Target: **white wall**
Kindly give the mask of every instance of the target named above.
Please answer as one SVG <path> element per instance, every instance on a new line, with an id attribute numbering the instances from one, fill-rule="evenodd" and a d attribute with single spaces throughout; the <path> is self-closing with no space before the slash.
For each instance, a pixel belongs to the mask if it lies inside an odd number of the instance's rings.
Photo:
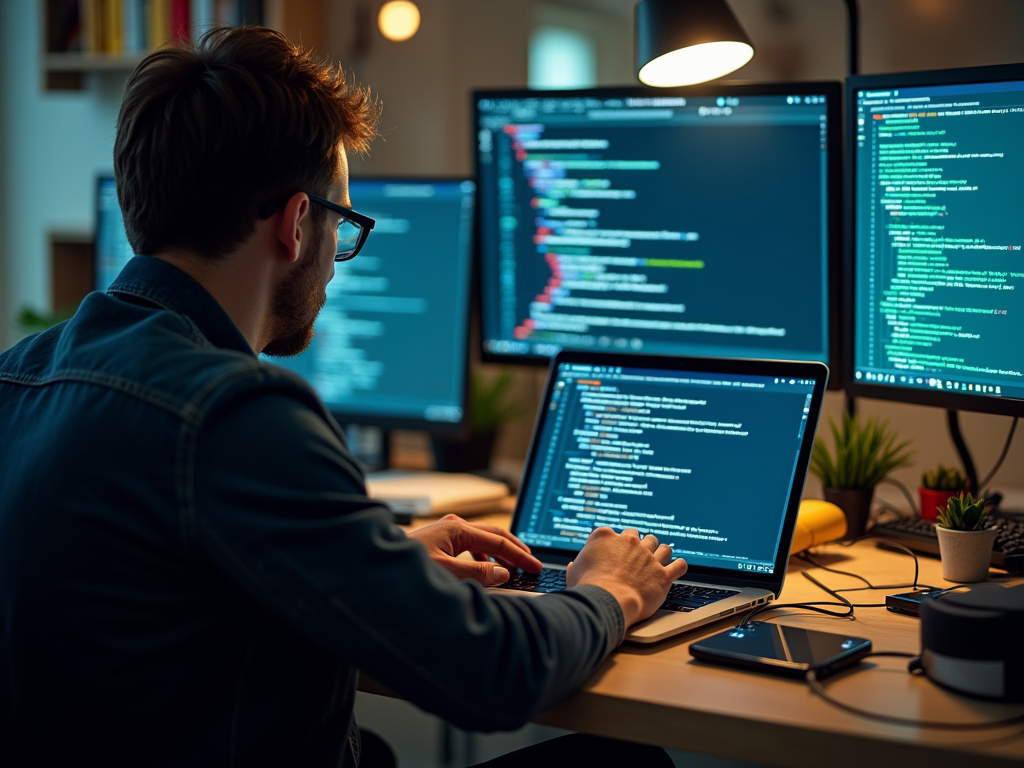
<path id="1" fill-rule="evenodd" d="M 0 198 L 3 202 L 0 224 L 0 349 L 17 340 L 13 319 L 19 308 L 28 305 L 41 310 L 51 310 L 49 231 L 91 231 L 95 176 L 112 169 L 112 151 L 116 117 L 124 77 L 113 75 L 91 78 L 84 91 L 68 92 L 42 90 L 39 62 L 42 35 L 37 3 L 17 0 L 0 2 L 0 164 Z"/>

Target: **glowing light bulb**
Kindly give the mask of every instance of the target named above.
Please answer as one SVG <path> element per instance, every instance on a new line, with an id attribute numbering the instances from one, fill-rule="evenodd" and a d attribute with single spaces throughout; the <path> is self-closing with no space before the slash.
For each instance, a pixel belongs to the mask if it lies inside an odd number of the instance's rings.
<path id="1" fill-rule="evenodd" d="M 387 39 L 394 41 L 404 41 L 410 39 L 418 30 L 420 23 L 420 12 L 417 6 L 408 0 L 392 0 L 383 5 L 379 13 L 378 20 L 380 31 Z"/>
<path id="2" fill-rule="evenodd" d="M 650 61 L 638 72 L 640 81 L 650 86 L 665 87 L 688 85 L 703 82 L 717 78 L 734 71 L 748 62 L 754 54 L 753 48 L 746 43 L 733 41 L 722 41 L 699 44 L 672 51 Z"/>

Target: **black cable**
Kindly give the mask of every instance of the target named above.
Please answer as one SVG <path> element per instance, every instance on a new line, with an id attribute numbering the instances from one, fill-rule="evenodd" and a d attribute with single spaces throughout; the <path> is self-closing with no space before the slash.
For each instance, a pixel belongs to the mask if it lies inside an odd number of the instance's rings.
<path id="1" fill-rule="evenodd" d="M 880 482 L 895 486 L 899 489 L 908 503 L 912 516 L 919 515 L 917 503 L 906 485 L 894 478 L 885 478 Z M 878 502 L 892 511 L 900 512 L 886 505 L 882 502 Z"/>
<path id="2" fill-rule="evenodd" d="M 960 457 L 971 492 L 976 495 L 980 495 L 977 474 L 971 455 L 960 430 L 957 410 L 949 409 L 947 413 L 947 420 L 949 432 Z"/>
<path id="3" fill-rule="evenodd" d="M 982 494 L 1003 463 L 1007 455 L 1012 442 L 1019 417 L 1014 417 L 1009 430 L 1004 446 L 1000 455 L 993 468 L 979 484 L 979 494 Z"/>
<path id="4" fill-rule="evenodd" d="M 881 714 L 860 708 L 840 701 L 829 695 L 823 686 L 816 670 L 809 670 L 805 678 L 811 690 L 825 701 L 838 708 L 859 716 L 895 725 L 923 728 L 938 728 L 961 731 L 992 729 L 1020 724 L 1024 723 L 1024 713 L 1001 720 L 984 723 L 967 723 L 918 720 Z M 895 657 L 917 659 L 917 654 L 898 652 L 872 652 L 861 658 L 878 657 Z"/>

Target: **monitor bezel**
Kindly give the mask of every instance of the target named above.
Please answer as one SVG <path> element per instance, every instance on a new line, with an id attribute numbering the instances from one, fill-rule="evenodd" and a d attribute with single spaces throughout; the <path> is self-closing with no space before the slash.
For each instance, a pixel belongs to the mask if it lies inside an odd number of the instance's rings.
<path id="1" fill-rule="evenodd" d="M 535 458 L 545 416 L 548 412 L 559 364 L 574 363 L 604 366 L 649 368 L 721 374 L 810 378 L 815 380 L 807 422 L 794 469 L 794 484 L 785 511 L 773 573 L 735 572 L 730 569 L 701 565 L 691 565 L 685 578 L 711 580 L 718 585 L 761 586 L 779 596 L 786 576 L 794 532 L 824 396 L 831 373 L 824 363 L 813 361 L 792 361 L 764 359 L 691 357 L 580 350 L 563 350 L 550 359 L 547 379 L 535 422 L 510 527 L 513 535 L 524 515 L 527 502 L 526 493 L 533 472 L 538 471 L 540 462 Z M 544 561 L 566 565 L 571 558 L 552 548 L 532 546 L 530 551 Z"/>
<path id="2" fill-rule="evenodd" d="M 466 320 L 461 339 L 465 362 L 462 379 L 462 418 L 457 422 L 439 422 L 404 416 L 391 416 L 349 411 L 336 407 L 340 404 L 323 401 L 326 407 L 339 424 L 376 427 L 388 430 L 405 430 L 425 432 L 434 435 L 457 438 L 468 435 L 471 416 L 470 411 L 471 364 L 470 349 L 470 336 L 473 323 L 472 311 L 476 286 L 476 214 L 479 186 L 475 178 L 464 175 L 432 176 L 372 176 L 352 175 L 349 180 L 349 188 L 353 182 L 408 183 L 415 184 L 472 182 L 474 186 L 474 210 L 470 225 L 473 229 L 470 234 L 465 315 Z M 359 210 L 358 197 L 351 200 L 354 210 Z"/>
<path id="3" fill-rule="evenodd" d="M 1002 65 L 857 76 L 847 78 L 845 87 L 846 119 L 844 207 L 843 342 L 842 386 L 849 397 L 861 397 L 930 406 L 958 411 L 969 411 L 1010 416 L 1024 416 L 1024 400 L 986 395 L 965 395 L 958 391 L 939 390 L 899 387 L 855 379 L 856 249 L 856 95 L 858 91 L 902 87 L 938 86 L 1011 81 L 1024 81 L 1024 64 Z"/>
<path id="4" fill-rule="evenodd" d="M 504 89 L 474 90 L 469 97 L 472 117 L 471 136 L 476 137 L 480 120 L 479 101 L 485 98 L 575 97 L 584 95 L 600 98 L 620 96 L 649 97 L 666 97 L 677 96 L 700 97 L 712 96 L 813 95 L 824 93 L 827 97 L 826 112 L 830 127 L 827 157 L 828 179 L 827 187 L 828 267 L 828 327 L 829 358 L 825 363 L 833 373 L 829 378 L 828 389 L 841 389 L 843 356 L 840 346 L 843 336 L 841 325 L 844 315 L 841 305 L 843 294 L 840 284 L 842 268 L 843 204 L 842 195 L 843 129 L 842 108 L 843 84 L 837 81 L 814 81 L 783 83 L 765 83 L 734 80 L 676 88 L 652 88 L 641 86 L 629 86 L 558 90 Z M 479 342 L 478 351 L 483 362 L 547 367 L 552 357 L 532 354 L 521 355 L 490 352 L 485 345 L 483 303 L 487 300 L 484 288 L 480 191 L 480 160 L 478 143 L 473 140 L 474 171 L 478 183 L 476 214 L 476 292 L 481 303 L 478 332 Z M 745 359 L 724 356 L 716 359 Z"/>

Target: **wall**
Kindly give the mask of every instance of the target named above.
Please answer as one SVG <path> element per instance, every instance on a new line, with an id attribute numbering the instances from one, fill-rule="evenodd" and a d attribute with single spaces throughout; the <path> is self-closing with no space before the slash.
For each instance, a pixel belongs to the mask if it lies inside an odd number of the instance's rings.
<path id="1" fill-rule="evenodd" d="M 12 317 L 26 304 L 41 310 L 50 310 L 50 270 L 49 233 L 53 231 L 91 231 L 95 176 L 111 170 L 114 127 L 124 76 L 110 75 L 90 77 L 85 90 L 76 92 L 42 91 L 38 63 L 42 36 L 37 2 L 0 2 L 0 131 L 3 174 L 0 178 L 3 222 L 0 232 L 0 287 L 7 286 L 0 296 L 0 350 L 17 339 Z"/>
<path id="2" fill-rule="evenodd" d="M 16 338 L 9 319 L 25 304 L 49 308 L 49 230 L 90 230 L 93 177 L 109 167 L 118 98 L 123 79 L 116 76 L 95 77 L 81 93 L 40 92 L 37 65 L 39 35 L 36 3 L 0 2 L 0 249 L 0 349 Z M 370 50 L 357 51 L 356 0 L 334 0 L 329 5 L 329 49 L 361 82 L 371 84 L 384 101 L 383 134 L 368 158 L 354 161 L 355 174 L 462 174 L 471 172 L 468 93 L 473 87 L 519 87 L 527 80 L 526 42 L 531 23 L 541 5 L 535 0 L 420 0 L 423 20 L 421 31 L 407 43 L 389 43 L 370 27 Z M 1019 0 L 862 0 L 862 71 L 869 72 L 964 66 L 1024 61 L 1024 3 Z M 736 76 L 751 80 L 840 79 L 845 73 L 845 9 L 841 0 L 730 0 L 758 49 L 758 56 Z M 915 486 L 921 468 L 956 459 L 945 429 L 945 414 L 935 409 L 863 400 L 862 412 L 887 417 L 918 446 L 918 466 L 897 476 Z M 599 69 L 601 84 L 631 83 L 631 17 L 634 0 L 566 0 L 556 4 L 587 12 L 607 35 L 602 45 L 615 63 Z M 963 428 L 981 472 L 985 472 L 1001 449 L 1009 419 L 964 413 Z M 1024 439 L 1018 438 L 996 483 L 1024 488 Z M 522 460 L 530 427 L 524 423 L 509 431 L 498 448 L 507 460 Z M 543 374 L 530 371 L 521 376 L 526 398 L 537 400 Z M 842 405 L 839 395 L 828 395 L 826 414 L 839 415 Z"/>

